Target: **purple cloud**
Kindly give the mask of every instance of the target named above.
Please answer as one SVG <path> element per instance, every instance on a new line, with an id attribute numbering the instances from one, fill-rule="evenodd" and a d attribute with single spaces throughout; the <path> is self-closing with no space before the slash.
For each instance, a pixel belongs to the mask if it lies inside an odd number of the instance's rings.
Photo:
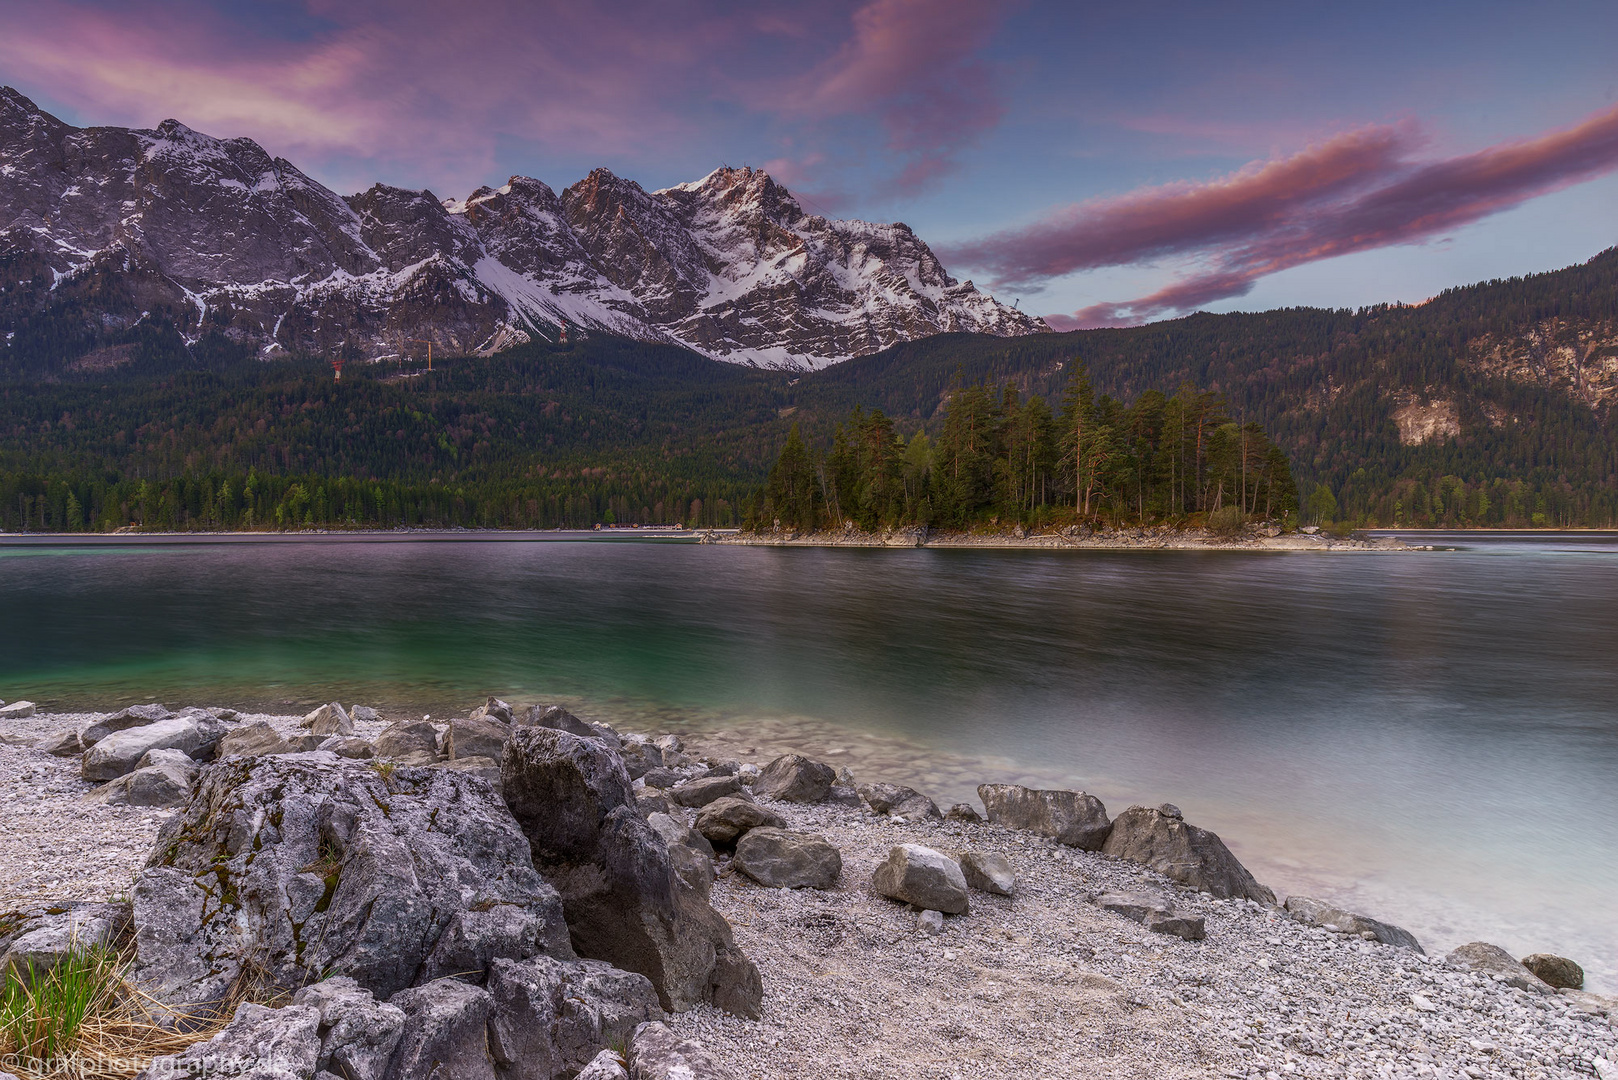
<path id="1" fill-rule="evenodd" d="M 1131 324 L 1247 293 L 1258 279 L 1295 266 L 1350 253 L 1423 240 L 1618 168 L 1618 107 L 1596 114 L 1577 126 L 1531 139 L 1502 143 L 1474 153 L 1433 161 L 1412 158 L 1419 143 L 1409 126 L 1381 126 L 1345 133 L 1284 159 L 1254 163 L 1218 181 L 1166 185 L 1059 209 L 1034 226 L 999 233 L 946 252 L 950 261 L 989 270 L 1001 284 L 1031 285 L 1080 270 L 1145 263 L 1164 257 L 1191 257 L 1204 268 L 1150 295 L 1126 302 L 1097 304 L 1072 314 L 1045 317 L 1058 329 Z"/>

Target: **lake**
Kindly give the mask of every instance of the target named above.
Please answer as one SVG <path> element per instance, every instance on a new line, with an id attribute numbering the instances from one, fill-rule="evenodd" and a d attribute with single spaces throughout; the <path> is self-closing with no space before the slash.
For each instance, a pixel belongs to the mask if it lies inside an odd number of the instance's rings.
<path id="1" fill-rule="evenodd" d="M 1580 960 L 1596 988 L 1618 991 L 1618 563 L 1613 536 L 1433 536 L 1456 550 L 1409 554 L 775 549 L 675 544 L 452 541 L 74 545 L 0 546 L 0 699 L 30 698 L 57 709 L 105 709 L 139 701 L 269 707 L 291 713 L 331 698 L 435 717 L 464 712 L 490 693 L 521 703 L 558 699 L 597 719 L 722 735 L 744 749 L 804 745 L 868 778 L 915 782 L 941 803 L 972 798 L 978 779 L 1085 788 L 1116 812 L 1133 803 L 1176 802 L 1189 820 L 1218 831 L 1261 880 L 1282 892 L 1316 894 L 1410 929 L 1433 951 L 1476 939 Z"/>

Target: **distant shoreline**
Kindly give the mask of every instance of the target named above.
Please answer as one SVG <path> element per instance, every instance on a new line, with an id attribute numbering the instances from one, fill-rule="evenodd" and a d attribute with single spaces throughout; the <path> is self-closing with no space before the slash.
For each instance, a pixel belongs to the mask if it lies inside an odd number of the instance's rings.
<path id="1" fill-rule="evenodd" d="M 111 533 L 0 533 L 0 548 L 85 546 L 89 547 L 343 543 L 481 542 L 486 543 L 669 543 L 772 547 L 899 548 L 1047 550 L 1329 551 L 1432 551 L 1431 541 L 1461 540 L 1467 537 L 1527 540 L 1562 536 L 1581 539 L 1610 538 L 1618 542 L 1618 531 L 1595 529 L 1424 529 L 1368 528 L 1344 537 L 1299 532 L 1227 538 L 1201 530 L 1177 530 L 1164 526 L 1108 530 L 1076 535 L 1066 531 L 1027 534 L 939 532 L 908 528 L 879 533 L 848 531 L 748 533 L 736 528 L 715 529 L 653 526 L 540 530 L 468 529 L 323 529 L 268 531 L 123 531 Z"/>

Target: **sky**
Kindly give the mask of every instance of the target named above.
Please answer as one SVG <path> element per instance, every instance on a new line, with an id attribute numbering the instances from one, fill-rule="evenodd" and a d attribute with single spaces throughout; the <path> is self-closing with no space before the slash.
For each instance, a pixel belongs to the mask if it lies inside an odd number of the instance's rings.
<path id="1" fill-rule="evenodd" d="M 0 79 L 70 123 L 151 126 L 170 116 L 217 137 L 249 136 L 343 194 L 380 181 L 456 197 L 519 173 L 560 188 L 603 166 L 652 190 L 700 177 L 722 164 L 763 166 L 813 213 L 909 223 L 952 271 L 1060 328 L 1131 324 L 1190 312 L 1422 301 L 1453 285 L 1561 268 L 1618 243 L 1618 11 L 1612 0 L 1523 3 L 1447 0 L 1330 4 L 1204 0 L 1195 3 L 975 2 L 968 0 L 621 0 L 615 3 L 543 0 L 258 0 L 0 0 Z"/>

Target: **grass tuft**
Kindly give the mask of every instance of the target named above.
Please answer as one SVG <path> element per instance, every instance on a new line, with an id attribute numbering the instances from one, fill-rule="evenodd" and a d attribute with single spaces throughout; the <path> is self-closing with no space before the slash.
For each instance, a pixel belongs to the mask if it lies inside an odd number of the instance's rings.
<path id="1" fill-rule="evenodd" d="M 50 968 L 7 972 L 0 987 L 0 1050 L 6 1069 L 27 1080 L 125 1080 L 147 1066 L 154 1057 L 181 1052 L 190 1045 L 215 1033 L 223 1023 L 206 1024 L 184 1033 L 159 1026 L 146 1009 L 143 996 L 126 981 L 128 962 L 108 948 L 75 949 Z"/>

